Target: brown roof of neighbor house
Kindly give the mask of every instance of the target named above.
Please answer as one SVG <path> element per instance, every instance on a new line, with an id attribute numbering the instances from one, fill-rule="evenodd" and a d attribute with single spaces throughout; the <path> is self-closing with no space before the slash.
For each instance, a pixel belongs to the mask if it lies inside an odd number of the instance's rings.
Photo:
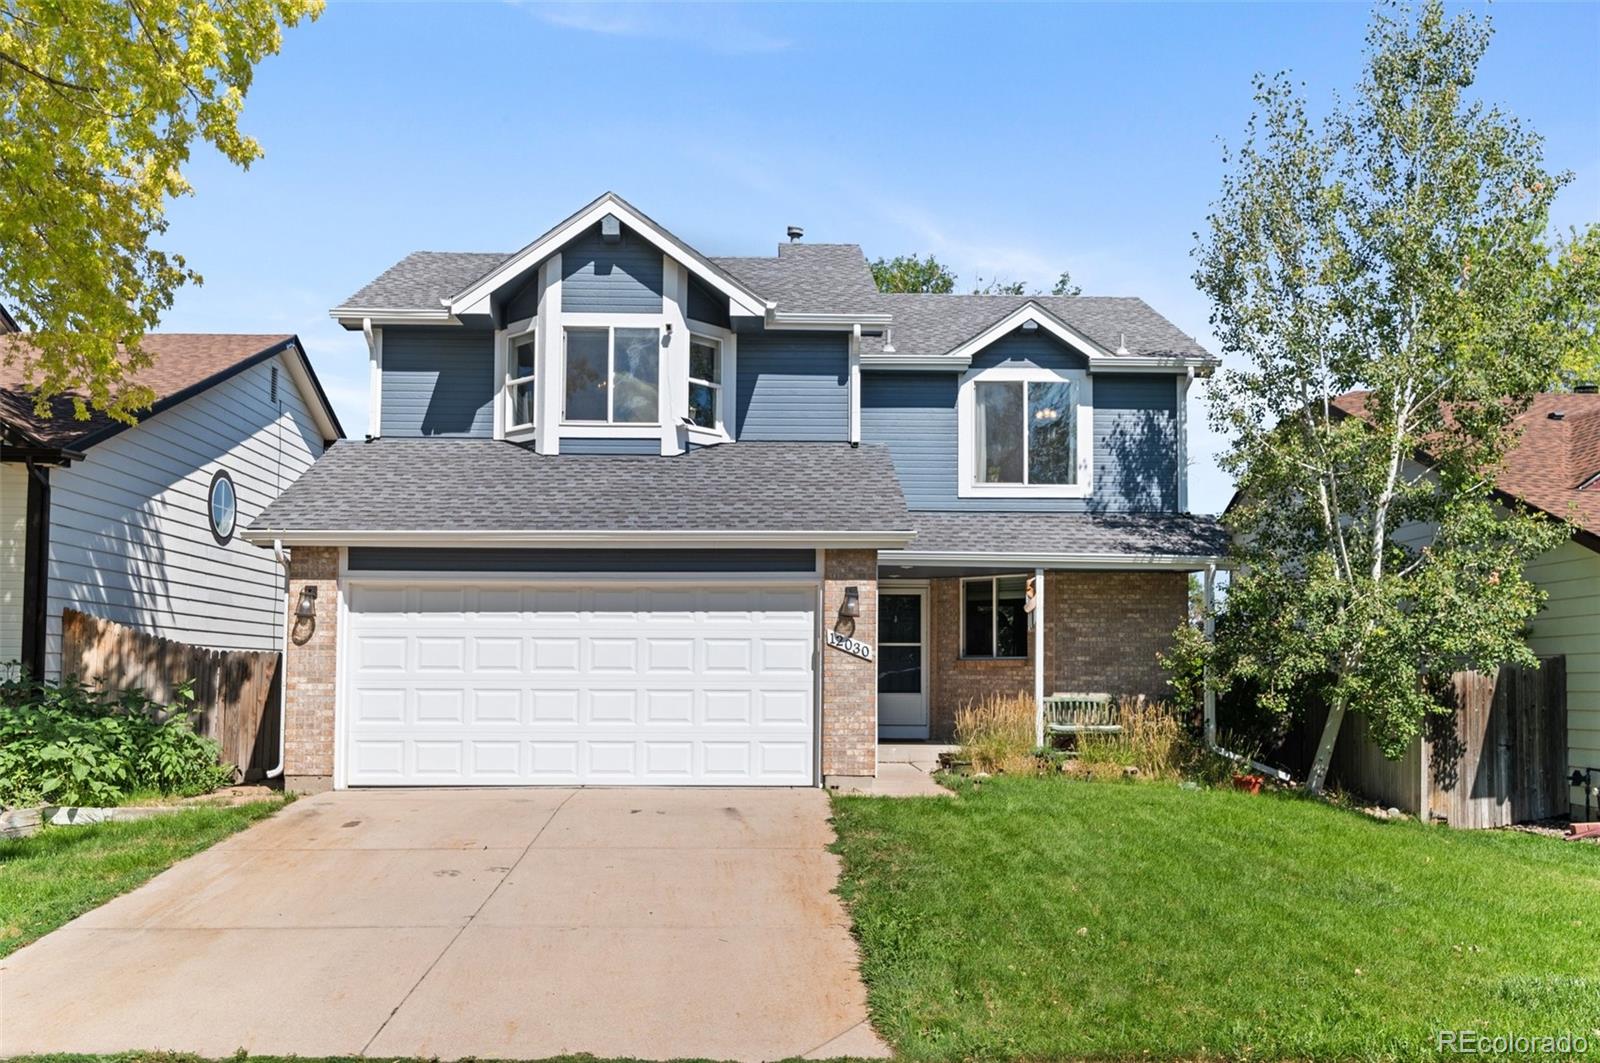
<path id="1" fill-rule="evenodd" d="M 1495 485 L 1503 493 L 1560 518 L 1592 536 L 1600 535 L 1600 393 L 1546 393 L 1535 396 L 1529 409 L 1518 418 L 1521 434 L 1517 443 L 1505 457 Z M 1368 392 L 1350 392 L 1333 400 L 1336 407 L 1348 415 L 1363 416 Z"/>
<path id="2" fill-rule="evenodd" d="M 219 381 L 255 359 L 268 356 L 296 341 L 291 334 L 206 334 L 172 333 L 145 335 L 143 348 L 154 357 L 152 364 L 138 372 L 135 379 L 155 391 L 155 401 L 146 413 L 161 409 Z M 30 392 L 24 384 L 20 362 L 10 356 L 16 347 L 27 342 L 23 335 L 0 337 L 0 427 L 12 429 L 36 445 L 52 448 L 80 446 L 122 426 L 101 412 L 91 410 L 87 420 L 77 420 L 70 394 L 52 399 L 49 418 L 38 415 Z"/>

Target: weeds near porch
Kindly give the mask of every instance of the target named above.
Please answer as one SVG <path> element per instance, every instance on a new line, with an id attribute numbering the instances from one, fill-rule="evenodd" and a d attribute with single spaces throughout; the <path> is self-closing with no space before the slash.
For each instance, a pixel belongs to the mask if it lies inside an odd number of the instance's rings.
<path id="1" fill-rule="evenodd" d="M 1120 768 L 1136 768 L 1141 776 L 1156 779 L 1173 779 L 1179 777 L 1193 760 L 1196 752 L 1195 745 L 1176 709 L 1163 702 L 1151 702 L 1141 698 L 1124 697 L 1118 703 L 1117 716 L 1122 728 L 1121 733 L 1085 735 L 1079 738 L 1079 762 L 1086 766 L 1110 765 Z"/>
<path id="2" fill-rule="evenodd" d="M 1020 692 L 1012 694 L 991 694 L 978 701 L 969 702 L 958 709 L 955 718 L 955 731 L 963 759 L 970 762 L 974 771 L 987 773 L 1036 774 L 1040 767 L 1035 739 L 1036 705 L 1032 695 Z"/>

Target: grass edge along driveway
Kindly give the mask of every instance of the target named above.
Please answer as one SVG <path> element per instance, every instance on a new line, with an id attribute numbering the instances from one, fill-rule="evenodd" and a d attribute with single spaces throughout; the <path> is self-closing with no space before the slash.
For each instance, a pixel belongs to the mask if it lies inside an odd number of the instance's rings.
<path id="1" fill-rule="evenodd" d="M 0 959 L 36 940 L 78 916 L 146 882 L 175 863 L 276 812 L 285 803 L 280 799 L 230 806 L 201 806 L 139 820 L 45 828 L 27 838 L 0 840 Z"/>
<path id="2" fill-rule="evenodd" d="M 873 1024 L 900 1054 L 914 1060 L 1125 1058 L 1335 1059 L 1396 1060 L 1438 1056 L 1438 1030 L 1587 1038 L 1589 1058 L 1600 1058 L 1600 848 L 1510 832 L 1468 832 L 1368 817 L 1297 797 L 1181 789 L 1174 785 L 999 777 L 979 784 L 961 782 L 957 799 L 834 798 L 842 893 L 855 919 Z"/>

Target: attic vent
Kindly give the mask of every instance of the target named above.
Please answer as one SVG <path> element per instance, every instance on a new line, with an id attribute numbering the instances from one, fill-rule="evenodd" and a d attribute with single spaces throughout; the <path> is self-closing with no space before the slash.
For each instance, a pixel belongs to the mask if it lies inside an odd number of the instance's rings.
<path id="1" fill-rule="evenodd" d="M 800 241 L 804 235 L 804 229 L 796 225 L 789 225 L 786 230 L 787 237 L 791 243 Z"/>
<path id="2" fill-rule="evenodd" d="M 1593 383 L 1584 383 L 1576 385 L 1573 389 L 1575 393 L 1584 394 L 1594 394 L 1600 391 L 1600 387 Z"/>
<path id="3" fill-rule="evenodd" d="M 275 403 L 278 399 L 278 385 L 279 373 L 278 368 L 275 366 L 270 368 L 269 400 Z"/>
<path id="4" fill-rule="evenodd" d="M 1554 421 L 1564 421 L 1566 415 L 1564 411 L 1557 410 L 1548 412 L 1547 419 Z"/>
<path id="5" fill-rule="evenodd" d="M 619 219 L 613 215 L 608 214 L 601 219 L 600 228 L 602 240 L 607 243 L 618 243 L 621 239 L 621 227 Z"/>

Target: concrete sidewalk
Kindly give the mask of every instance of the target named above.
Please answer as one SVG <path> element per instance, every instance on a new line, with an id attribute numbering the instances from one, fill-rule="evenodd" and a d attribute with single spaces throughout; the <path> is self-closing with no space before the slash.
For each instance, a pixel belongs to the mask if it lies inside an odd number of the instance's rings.
<path id="1" fill-rule="evenodd" d="M 525 1059 L 572 1053 L 663 1059 L 688 1056 L 743 1060 L 889 1054 L 868 1024 L 847 916 L 832 891 L 837 879 L 826 795 L 817 790 L 528 790 L 330 792 L 298 803 L 0 961 L 0 1055 L 166 1049 L 217 1057 L 233 1053 Z"/>

